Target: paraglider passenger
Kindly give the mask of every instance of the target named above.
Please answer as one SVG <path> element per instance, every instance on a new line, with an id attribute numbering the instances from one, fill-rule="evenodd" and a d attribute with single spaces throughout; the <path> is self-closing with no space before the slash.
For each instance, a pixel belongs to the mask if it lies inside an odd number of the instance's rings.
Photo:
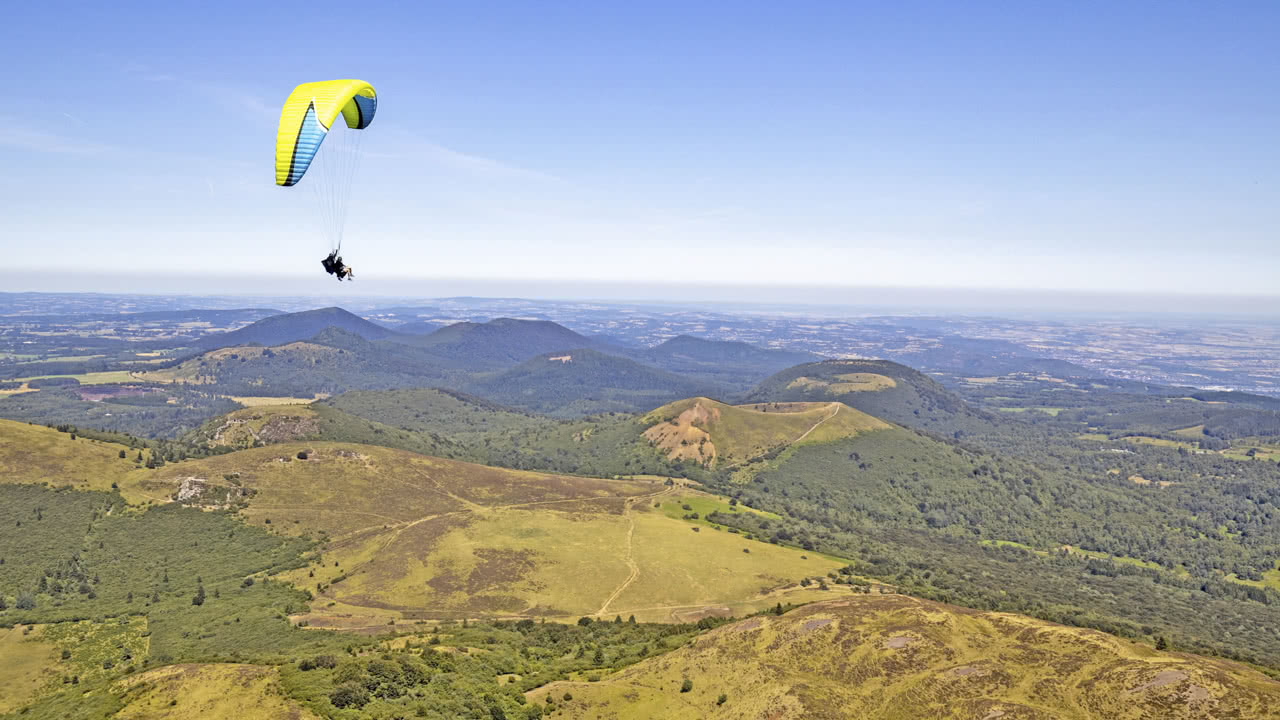
<path id="1" fill-rule="evenodd" d="M 336 276 L 339 281 L 346 279 L 353 279 L 353 275 L 352 268 L 345 265 L 337 250 L 333 250 L 327 257 L 322 260 L 322 265 L 327 272 Z"/>

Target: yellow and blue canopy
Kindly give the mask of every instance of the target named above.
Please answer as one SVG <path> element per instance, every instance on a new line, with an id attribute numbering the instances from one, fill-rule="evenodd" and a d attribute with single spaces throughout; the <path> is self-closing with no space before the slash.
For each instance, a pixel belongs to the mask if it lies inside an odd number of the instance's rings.
<path id="1" fill-rule="evenodd" d="M 275 168 L 277 185 L 293 186 L 302 178 L 330 128 L 341 113 L 349 129 L 362 130 L 370 124 L 376 111 L 376 93 L 370 84 L 361 80 L 346 79 L 305 83 L 297 86 L 289 96 L 283 107 L 277 135 Z"/>

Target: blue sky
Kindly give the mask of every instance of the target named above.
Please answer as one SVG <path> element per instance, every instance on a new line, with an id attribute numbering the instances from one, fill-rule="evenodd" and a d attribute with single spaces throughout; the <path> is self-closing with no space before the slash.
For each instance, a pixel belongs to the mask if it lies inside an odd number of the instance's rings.
<path id="1" fill-rule="evenodd" d="M 365 158 L 351 198 L 345 248 L 364 292 L 447 277 L 452 283 L 510 278 L 568 289 L 575 282 L 680 286 L 835 286 L 892 286 L 1275 294 L 1280 242 L 1280 3 L 1082 2 L 1024 3 L 523 3 L 104 3 L 47 2 L 7 7 L 0 49 L 16 101 L 0 109 L 0 243 L 34 281 L 8 275 L 15 289 L 42 289 L 60 272 L 95 290 L 94 272 L 217 289 L 216 275 L 276 276 L 293 290 L 332 289 L 316 263 L 327 247 L 310 219 L 311 194 L 273 186 L 273 147 L 279 106 L 297 82 L 340 77 L 368 79 L 379 91 L 379 115 L 364 140 Z"/>

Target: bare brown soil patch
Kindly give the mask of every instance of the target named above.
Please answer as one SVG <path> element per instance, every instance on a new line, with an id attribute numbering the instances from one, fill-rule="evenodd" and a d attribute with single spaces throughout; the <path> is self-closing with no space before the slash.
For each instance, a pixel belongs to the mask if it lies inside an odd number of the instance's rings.
<path id="1" fill-rule="evenodd" d="M 259 432 L 260 439 L 268 443 L 282 443 L 305 438 L 319 432 L 319 423 L 316 417 L 288 416 L 276 416 L 267 421 Z"/>
<path id="2" fill-rule="evenodd" d="M 700 397 L 694 404 L 669 421 L 658 423 L 644 432 L 644 436 L 654 447 L 667 452 L 668 460 L 687 459 L 705 465 L 713 464 L 717 454 L 709 433 L 698 425 L 714 421 L 720 419 L 720 409 L 706 406 Z"/>
<path id="3" fill-rule="evenodd" d="M 1173 670 L 1166 670 L 1157 673 L 1151 680 L 1131 691 L 1133 693 L 1137 693 L 1146 690 L 1158 688 L 1177 683 L 1186 680 L 1188 677 L 1185 672 Z"/>
<path id="4" fill-rule="evenodd" d="M 805 621 L 801 626 L 800 631 L 803 634 L 826 626 L 835 621 L 830 618 L 822 618 Z"/>
<path id="5" fill-rule="evenodd" d="M 538 553 L 533 549 L 507 550 L 491 548 L 476 549 L 475 554 L 479 562 L 469 575 L 466 582 L 465 591 L 470 594 L 475 595 L 521 580 L 536 568 Z"/>
<path id="6" fill-rule="evenodd" d="M 906 647 L 918 641 L 910 636 L 894 636 L 889 638 L 888 638 L 882 643 L 882 647 L 889 649 L 898 649 Z"/>

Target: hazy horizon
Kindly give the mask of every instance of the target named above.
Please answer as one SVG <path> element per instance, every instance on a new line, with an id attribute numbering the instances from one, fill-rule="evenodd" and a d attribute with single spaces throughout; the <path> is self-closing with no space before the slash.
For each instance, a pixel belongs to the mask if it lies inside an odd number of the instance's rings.
<path id="1" fill-rule="evenodd" d="M 16 285 L 1 293 L 85 293 L 131 295 L 304 298 L 331 305 L 397 300 L 428 301 L 447 298 L 516 299 L 539 301 L 638 303 L 679 306 L 729 306 L 761 312 L 771 309 L 781 312 L 808 310 L 821 314 L 845 312 L 986 312 L 1010 315 L 1048 313 L 1280 316 L 1280 294 L 1131 293 L 1013 288 L 983 288 L 761 285 L 707 283 L 696 286 L 675 283 L 605 282 L 560 279 L 444 278 L 389 278 L 371 286 L 356 284 L 338 287 L 315 276 L 282 276 L 150 275 L 119 273 L 96 275 L 36 271 L 23 274 Z"/>

